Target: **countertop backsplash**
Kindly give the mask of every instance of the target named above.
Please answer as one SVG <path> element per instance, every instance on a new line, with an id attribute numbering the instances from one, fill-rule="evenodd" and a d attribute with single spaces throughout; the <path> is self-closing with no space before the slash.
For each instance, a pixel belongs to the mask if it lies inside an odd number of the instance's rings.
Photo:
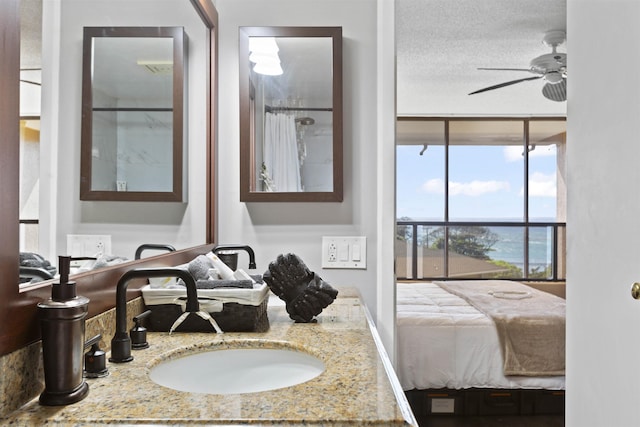
<path id="1" fill-rule="evenodd" d="M 44 375 L 40 341 L 38 341 L 7 355 L 0 357 L 0 417 L 6 416 L 40 394 L 44 388 Z M 103 335 L 99 345 L 103 351 L 108 351 L 115 328 L 115 308 L 86 320 L 85 333 L 85 341 L 99 334 Z M 132 318 L 144 310 L 144 304 L 141 297 L 128 302 L 127 307 L 129 330 L 133 325 Z"/>

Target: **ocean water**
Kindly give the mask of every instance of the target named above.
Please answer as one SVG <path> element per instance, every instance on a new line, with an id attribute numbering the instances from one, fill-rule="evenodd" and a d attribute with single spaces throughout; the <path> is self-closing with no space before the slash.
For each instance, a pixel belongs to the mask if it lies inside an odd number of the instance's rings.
<path id="1" fill-rule="evenodd" d="M 498 240 L 494 245 L 488 254 L 491 259 L 505 261 L 515 265 L 521 268 L 524 266 L 524 231 L 522 227 L 488 227 L 498 236 Z M 544 268 L 551 264 L 553 256 L 553 229 L 550 227 L 531 227 L 529 230 L 529 268 L 532 269 L 538 267 Z"/>
<path id="2" fill-rule="evenodd" d="M 496 236 L 497 240 L 490 250 L 487 254 L 492 260 L 508 262 L 522 269 L 524 265 L 525 241 L 524 226 L 490 226 L 489 228 Z M 553 256 L 553 227 L 539 226 L 530 226 L 529 231 L 529 267 L 530 271 L 535 268 L 539 270 L 543 270 L 552 264 Z M 420 244 L 425 244 L 429 247 L 429 235 L 441 227 L 437 226 L 427 226 L 418 228 Z M 538 219 L 536 221 L 552 223 L 554 219 Z M 479 222 L 478 227 L 485 227 Z M 470 219 L 469 222 L 477 222 Z M 484 219 L 488 222 L 492 221 Z"/>

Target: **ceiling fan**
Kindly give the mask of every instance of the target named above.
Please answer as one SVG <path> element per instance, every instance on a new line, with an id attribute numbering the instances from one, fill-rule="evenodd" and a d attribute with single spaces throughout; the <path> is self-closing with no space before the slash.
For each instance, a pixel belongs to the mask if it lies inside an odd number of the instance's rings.
<path id="1" fill-rule="evenodd" d="M 557 47 L 565 41 L 566 35 L 564 30 L 552 30 L 546 32 L 542 42 L 551 48 L 552 52 L 537 57 L 531 60 L 529 68 L 477 68 L 481 70 L 524 71 L 536 74 L 536 76 L 523 78 L 505 82 L 474 91 L 468 95 L 472 95 L 531 80 L 544 79 L 546 82 L 542 89 L 543 95 L 548 99 L 559 102 L 566 101 L 567 53 L 557 52 Z"/>

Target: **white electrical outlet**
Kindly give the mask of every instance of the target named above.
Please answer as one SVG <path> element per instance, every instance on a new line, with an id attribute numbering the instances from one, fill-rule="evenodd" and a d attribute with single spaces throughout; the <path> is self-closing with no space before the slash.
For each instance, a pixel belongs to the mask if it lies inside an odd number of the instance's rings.
<path id="1" fill-rule="evenodd" d="M 455 398 L 431 398 L 431 412 L 435 414 L 437 413 L 446 414 L 451 414 L 455 413 Z"/>
<path id="2" fill-rule="evenodd" d="M 341 237 L 323 236 L 322 241 L 322 268 L 350 269 L 366 269 L 366 237 L 362 236 L 351 236 Z"/>
<path id="3" fill-rule="evenodd" d="M 96 257 L 107 254 L 111 254 L 111 235 L 67 235 L 67 255 L 74 257 Z"/>
<path id="4" fill-rule="evenodd" d="M 330 262 L 336 262 L 337 260 L 337 248 L 335 244 L 336 243 L 331 242 L 328 246 L 327 251 L 327 260 Z"/>

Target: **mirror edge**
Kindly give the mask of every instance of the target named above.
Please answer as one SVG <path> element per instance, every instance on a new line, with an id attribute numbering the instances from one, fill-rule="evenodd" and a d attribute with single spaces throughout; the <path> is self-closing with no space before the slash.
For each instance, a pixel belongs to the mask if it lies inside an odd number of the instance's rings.
<path id="1" fill-rule="evenodd" d="M 249 54 L 249 36 L 297 37 L 332 37 L 333 75 L 333 150 L 334 154 L 333 165 L 333 182 L 334 188 L 332 192 L 265 192 L 251 191 L 253 149 L 251 142 L 252 127 L 249 76 L 249 67 L 239 66 L 240 126 L 240 202 L 342 202 L 344 193 L 343 184 L 343 90 L 342 55 L 342 27 L 268 27 L 245 26 L 239 28 L 239 58 L 246 58 Z"/>
<path id="2" fill-rule="evenodd" d="M 0 301 L 8 305 L 0 311 L 0 354 L 9 353 L 3 348 L 17 349 L 11 345 L 13 331 L 8 331 L 14 321 L 19 324 L 20 320 L 15 320 L 14 302 L 21 303 L 18 293 L 19 273 L 19 204 L 18 196 L 19 180 L 19 144 L 19 86 L 20 50 L 20 29 L 19 0 L 0 1 L 0 31 L 0 64 L 0 89 L 3 95 L 0 99 L 0 126 L 3 130 L 0 134 L 0 180 L 3 189 L 0 193 L 0 222 L 7 225 L 15 223 L 15 227 L 7 226 L 3 233 L 3 242 L 0 246 Z"/>

